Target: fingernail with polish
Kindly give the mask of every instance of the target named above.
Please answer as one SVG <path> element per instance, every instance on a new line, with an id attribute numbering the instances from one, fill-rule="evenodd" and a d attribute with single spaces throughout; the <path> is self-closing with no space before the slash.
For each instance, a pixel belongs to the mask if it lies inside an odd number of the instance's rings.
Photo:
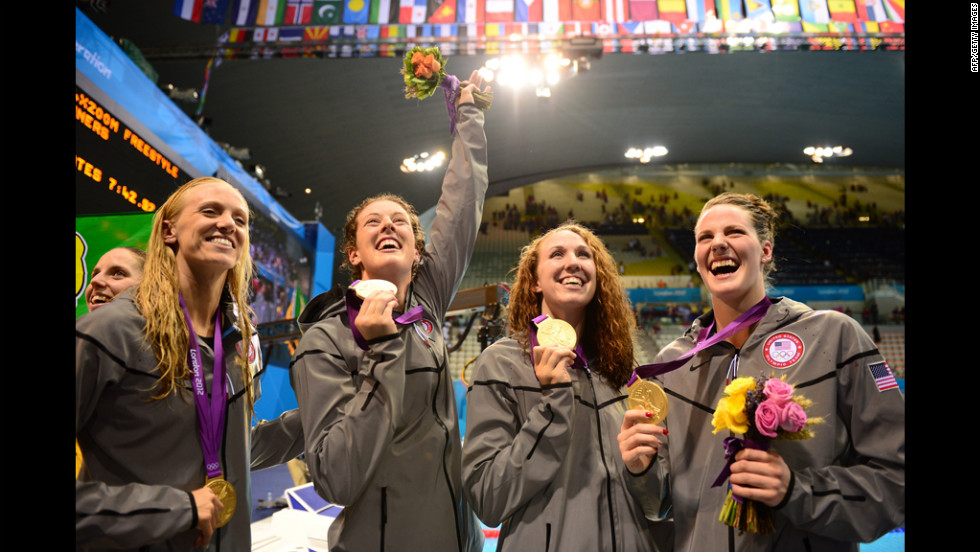
<path id="1" fill-rule="evenodd" d="M 663 435 L 668 435 L 669 433 L 669 431 L 665 428 L 663 432 Z"/>

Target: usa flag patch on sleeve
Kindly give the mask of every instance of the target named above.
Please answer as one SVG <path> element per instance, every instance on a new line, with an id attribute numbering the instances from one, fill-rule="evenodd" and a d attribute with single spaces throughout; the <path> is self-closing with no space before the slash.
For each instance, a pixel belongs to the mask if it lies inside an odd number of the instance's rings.
<path id="1" fill-rule="evenodd" d="M 869 365 L 869 369 L 877 387 L 880 392 L 883 391 L 894 388 L 898 388 L 898 385 L 893 373 L 886 363 L 883 360 L 882 362 L 874 363 Z"/>

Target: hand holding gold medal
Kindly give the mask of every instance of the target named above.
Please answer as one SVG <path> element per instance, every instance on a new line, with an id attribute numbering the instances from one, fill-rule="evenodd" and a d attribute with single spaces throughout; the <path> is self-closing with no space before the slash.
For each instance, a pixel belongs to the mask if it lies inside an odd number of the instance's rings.
<path id="1" fill-rule="evenodd" d="M 539 344 L 543 346 L 562 346 L 570 349 L 574 349 L 577 341 L 577 336 L 573 327 L 567 322 L 563 320 L 549 317 L 537 325 L 537 339 Z"/>
<path id="2" fill-rule="evenodd" d="M 227 524 L 235 513 L 237 500 L 237 495 L 232 485 L 225 480 L 223 476 L 210 478 L 206 481 L 205 486 L 211 489 L 219 499 L 223 506 L 220 512 L 217 527 L 221 527 Z"/>
<path id="3" fill-rule="evenodd" d="M 652 414 L 651 418 L 639 421 L 645 423 L 658 424 L 664 420 L 667 414 L 668 408 L 668 403 L 665 391 L 657 384 L 647 380 L 638 379 L 629 389 L 628 405 L 629 409 L 644 410 Z"/>

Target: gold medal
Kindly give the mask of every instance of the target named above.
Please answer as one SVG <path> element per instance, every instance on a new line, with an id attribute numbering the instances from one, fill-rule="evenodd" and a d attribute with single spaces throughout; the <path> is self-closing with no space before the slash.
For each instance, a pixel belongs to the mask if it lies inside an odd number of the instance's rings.
<path id="1" fill-rule="evenodd" d="M 397 294 L 397 287 L 392 283 L 388 281 L 380 279 L 371 279 L 367 280 L 362 280 L 353 286 L 355 293 L 359 298 L 364 299 L 373 292 L 378 290 L 387 291 Z"/>
<path id="2" fill-rule="evenodd" d="M 223 507 L 219 515 L 218 528 L 226 525 L 235 512 L 237 500 L 237 495 L 232 485 L 223 478 L 223 475 L 206 480 L 205 486 L 211 489 L 222 503 Z"/>
<path id="3" fill-rule="evenodd" d="M 539 345 L 546 346 L 551 346 L 556 345 L 572 349 L 576 346 L 577 336 L 573 327 L 568 323 L 559 319 L 549 317 L 537 325 L 537 338 Z"/>
<path id="4" fill-rule="evenodd" d="M 666 393 L 660 386 L 655 383 L 639 379 L 629 389 L 628 405 L 630 409 L 644 410 L 652 413 L 652 418 L 644 420 L 640 422 L 656 424 L 664 420 L 667 414 L 668 408 L 668 403 Z"/>

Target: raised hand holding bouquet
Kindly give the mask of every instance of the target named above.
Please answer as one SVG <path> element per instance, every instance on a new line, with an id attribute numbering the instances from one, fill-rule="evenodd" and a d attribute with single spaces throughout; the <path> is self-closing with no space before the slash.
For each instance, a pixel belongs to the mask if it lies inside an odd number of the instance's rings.
<path id="1" fill-rule="evenodd" d="M 402 72 L 406 87 L 406 98 L 413 98 L 424 99 L 434 94 L 437 89 L 441 87 L 444 92 L 451 123 L 450 132 L 455 132 L 455 109 L 461 84 L 458 78 L 445 72 L 448 58 L 444 58 L 438 47 L 426 47 L 416 46 L 406 53 Z M 473 94 L 475 105 L 484 110 L 488 110 L 492 102 L 492 94 L 476 91 Z"/>
<path id="2" fill-rule="evenodd" d="M 712 486 L 719 486 L 729 478 L 736 453 L 743 448 L 749 448 L 767 451 L 772 440 L 800 440 L 812 437 L 810 427 L 823 422 L 823 418 L 808 418 L 806 411 L 812 402 L 801 395 L 794 395 L 794 387 L 785 382 L 784 378 L 742 377 L 732 381 L 724 390 L 727 396 L 720 399 L 712 419 L 715 433 L 726 429 L 736 434 L 744 435 L 744 440 L 731 436 L 724 440 L 727 462 L 725 467 Z M 760 534 L 769 534 L 774 530 L 770 506 L 754 500 L 745 500 L 733 494 L 730 486 L 718 520 L 742 531 L 746 530 Z"/>

